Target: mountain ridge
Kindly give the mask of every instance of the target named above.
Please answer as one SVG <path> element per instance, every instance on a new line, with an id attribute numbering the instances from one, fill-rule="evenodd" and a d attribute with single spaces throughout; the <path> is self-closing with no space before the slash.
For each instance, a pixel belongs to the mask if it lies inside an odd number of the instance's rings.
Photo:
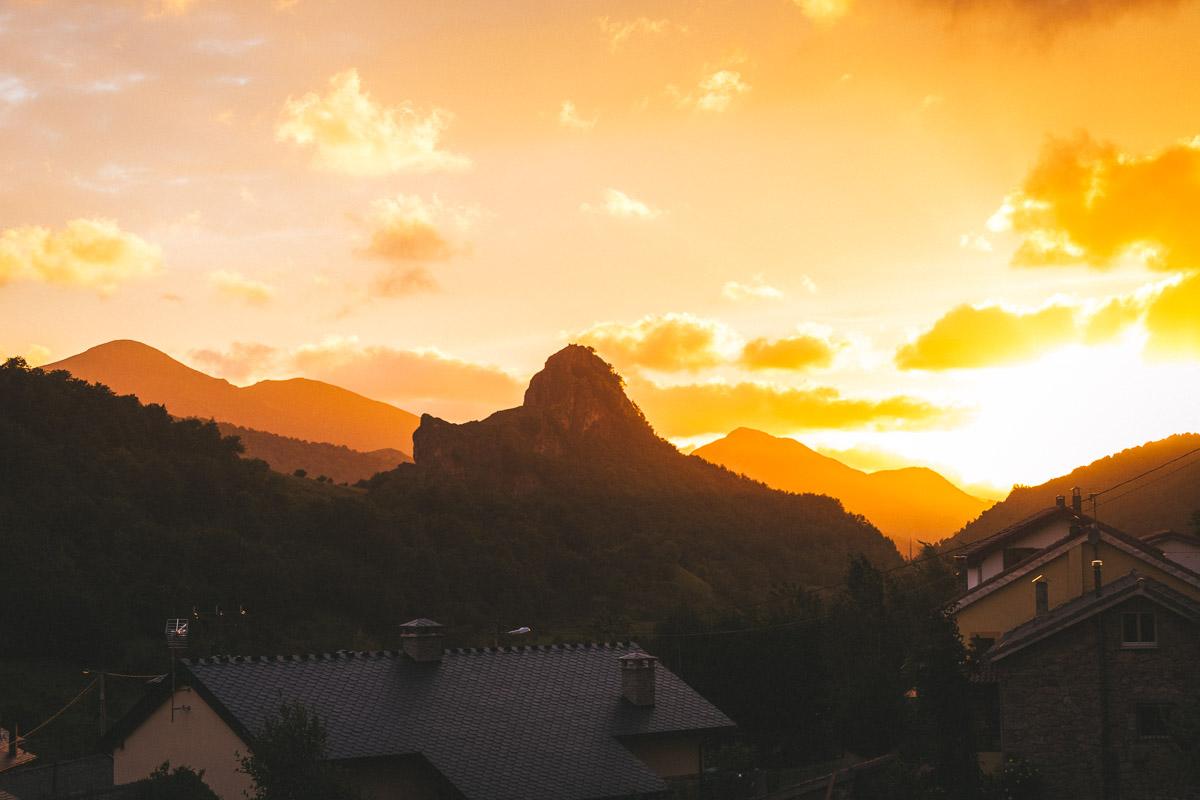
<path id="1" fill-rule="evenodd" d="M 145 404 L 161 404 L 174 416 L 212 419 L 246 428 L 313 442 L 340 445 L 363 452 L 389 448 L 412 453 L 412 434 L 419 421 L 415 414 L 327 383 L 304 378 L 262 381 L 243 388 L 192 368 L 143 343 L 127 339 L 108 342 L 43 367 L 44 371 L 65 370 L 77 378 L 103 384 L 119 394 L 132 394 Z"/>
<path id="2" fill-rule="evenodd" d="M 1069 498 L 1073 487 L 1079 486 L 1084 497 L 1100 492 L 1094 511 L 1090 501 L 1084 501 L 1084 512 L 1133 535 L 1140 536 L 1164 529 L 1187 530 L 1194 524 L 1192 515 L 1200 511 L 1200 433 L 1182 433 L 1121 450 L 1038 485 L 1015 487 L 1005 499 L 959 530 L 946 544 L 953 546 L 979 540 L 1053 504 L 1058 494 Z M 1109 493 L 1104 490 L 1131 481 Z M 1153 469 L 1141 478 L 1136 476 Z"/>
<path id="3" fill-rule="evenodd" d="M 988 501 L 973 497 L 930 468 L 915 466 L 866 473 L 818 452 L 791 438 L 775 436 L 742 426 L 721 439 L 696 449 L 694 455 L 763 482 L 777 489 L 800 492 L 807 491 L 838 498 L 849 511 L 863 514 L 896 542 L 906 545 L 912 540 L 935 541 L 950 535 L 991 505 Z"/>

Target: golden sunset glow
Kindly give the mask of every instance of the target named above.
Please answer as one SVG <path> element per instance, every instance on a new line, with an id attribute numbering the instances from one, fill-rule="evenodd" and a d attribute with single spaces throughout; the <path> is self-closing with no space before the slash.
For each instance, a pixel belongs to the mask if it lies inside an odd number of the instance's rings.
<path id="1" fill-rule="evenodd" d="M 462 422 L 520 402 L 528 377 L 568 341 L 589 345 L 615 366 L 654 428 L 680 445 L 704 444 L 742 425 L 797 439 L 864 467 L 929 464 L 959 483 L 998 489 L 1039 482 L 1120 449 L 1200 427 L 1200 86 L 1200 2 L 961 3 L 935 0 L 798 0 L 774 3 L 325 2 L 321 0 L 30 0 L 0 9 L 0 131 L 0 350 L 44 364 L 114 339 L 137 339 L 235 384 L 302 375 L 405 408 Z"/>

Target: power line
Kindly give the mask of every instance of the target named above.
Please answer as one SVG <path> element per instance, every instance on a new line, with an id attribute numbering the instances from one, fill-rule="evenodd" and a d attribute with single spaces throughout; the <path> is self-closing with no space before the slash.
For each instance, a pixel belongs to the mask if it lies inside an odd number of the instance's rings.
<path id="1" fill-rule="evenodd" d="M 89 692 L 101 680 L 97 678 L 91 681 L 79 694 L 51 717 L 27 733 L 20 736 L 18 741 L 23 741 L 36 734 L 58 718 Z"/>
<path id="2" fill-rule="evenodd" d="M 1200 451 L 1200 447 L 1197 447 L 1143 472 L 1129 478 L 1121 481 L 1101 491 L 1092 494 L 1097 497 L 1112 491 L 1117 488 L 1133 482 L 1141 478 L 1180 460 Z"/>

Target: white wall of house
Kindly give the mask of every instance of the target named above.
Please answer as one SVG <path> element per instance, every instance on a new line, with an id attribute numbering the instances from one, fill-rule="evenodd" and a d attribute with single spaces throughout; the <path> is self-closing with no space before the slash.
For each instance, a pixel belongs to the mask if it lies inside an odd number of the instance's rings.
<path id="1" fill-rule="evenodd" d="M 175 707 L 188 706 L 189 710 L 176 710 L 172 721 L 170 700 L 163 703 L 112 752 L 115 784 L 125 784 L 146 778 L 166 760 L 172 767 L 187 766 L 197 771 L 204 770 L 204 782 L 223 800 L 244 800 L 243 791 L 250 788 L 251 782 L 248 776 L 238 771 L 237 753 L 248 754 L 247 746 L 205 701 L 188 687 L 177 691 L 174 701 Z"/>
<path id="2" fill-rule="evenodd" d="M 1155 542 L 1155 546 L 1163 550 L 1165 557 L 1182 565 L 1195 572 L 1200 573 L 1200 544 L 1189 538 L 1188 539 L 1172 537 Z"/>
<path id="3" fill-rule="evenodd" d="M 1032 529 L 985 556 L 978 569 L 969 569 L 967 589 L 971 589 L 980 583 L 1003 571 L 1003 551 L 1008 548 L 1031 548 L 1042 549 L 1066 537 L 1070 533 L 1071 522 L 1066 520 L 1053 520 L 1040 527 Z"/>

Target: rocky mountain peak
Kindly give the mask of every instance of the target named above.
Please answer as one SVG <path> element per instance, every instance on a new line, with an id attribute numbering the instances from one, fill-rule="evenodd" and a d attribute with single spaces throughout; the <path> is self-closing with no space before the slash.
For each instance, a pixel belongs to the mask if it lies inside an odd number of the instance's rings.
<path id="1" fill-rule="evenodd" d="M 487 474 L 493 479 L 525 481 L 516 465 L 529 466 L 529 458 L 608 460 L 634 457 L 634 453 L 674 451 L 670 445 L 657 438 L 637 407 L 626 397 L 620 376 L 590 348 L 573 344 L 552 355 L 531 380 L 522 406 L 495 413 L 482 421 L 453 424 L 425 414 L 414 436 L 414 458 L 418 467 L 433 474 L 462 477 L 472 474 Z"/>

